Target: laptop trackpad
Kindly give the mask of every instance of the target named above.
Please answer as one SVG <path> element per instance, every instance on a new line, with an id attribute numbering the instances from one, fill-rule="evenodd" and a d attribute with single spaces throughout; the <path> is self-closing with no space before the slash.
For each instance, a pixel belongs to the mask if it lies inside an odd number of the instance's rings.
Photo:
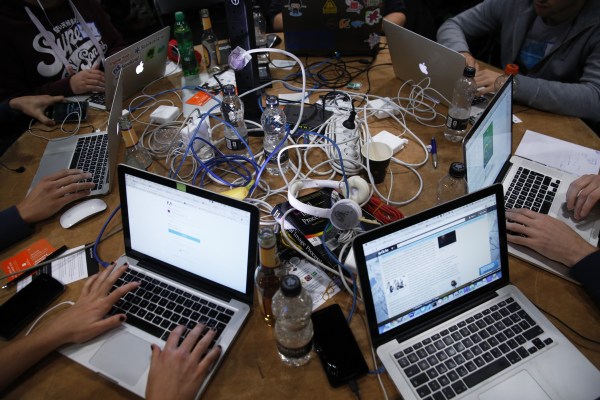
<path id="1" fill-rule="evenodd" d="M 127 332 L 121 332 L 109 338 L 98 350 L 90 360 L 91 364 L 104 371 L 108 374 L 132 386 L 134 386 L 150 365 L 151 351 L 150 343 L 139 338 Z"/>
<path id="2" fill-rule="evenodd" d="M 523 370 L 508 379 L 498 384 L 492 388 L 480 394 L 479 398 L 483 400 L 508 399 L 515 399 L 519 398 L 531 400 L 548 400 L 552 399 L 548 395 L 528 372 Z"/>

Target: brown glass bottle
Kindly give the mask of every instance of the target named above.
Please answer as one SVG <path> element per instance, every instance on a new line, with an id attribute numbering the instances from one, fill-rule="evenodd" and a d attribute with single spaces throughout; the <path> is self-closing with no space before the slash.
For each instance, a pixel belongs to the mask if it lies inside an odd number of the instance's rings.
<path id="1" fill-rule="evenodd" d="M 273 228 L 269 226 L 260 227 L 258 238 L 259 246 L 259 257 L 260 263 L 255 274 L 255 281 L 258 293 L 258 297 L 259 303 L 264 320 L 269 326 L 273 326 L 275 322 L 275 318 L 272 311 L 272 300 L 273 296 L 279 288 L 281 279 L 285 272 L 281 264 L 278 253 L 277 242 L 277 238 Z"/>

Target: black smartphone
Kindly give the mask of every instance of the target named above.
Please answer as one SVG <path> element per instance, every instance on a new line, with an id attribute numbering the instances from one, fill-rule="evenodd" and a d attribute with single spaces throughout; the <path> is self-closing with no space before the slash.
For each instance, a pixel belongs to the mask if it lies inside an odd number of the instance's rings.
<path id="1" fill-rule="evenodd" d="M 40 274 L 32 279 L 30 283 L 10 298 L 0 306 L 0 336 L 8 340 L 14 337 L 29 323 L 35 318 L 53 301 L 64 291 L 64 285 L 53 277 L 47 274 Z"/>
<path id="2" fill-rule="evenodd" d="M 368 372 L 368 367 L 361 351 L 341 309 L 337 303 L 317 311 L 312 314 L 312 320 L 314 328 L 314 348 L 318 355 L 327 376 L 329 382 L 332 387 L 338 387 L 343 385 L 364 375 Z"/>
<path id="3" fill-rule="evenodd" d="M 46 111 L 46 115 L 53 120 L 58 123 L 67 122 L 73 122 L 82 121 L 87 119 L 88 102 L 60 102 L 48 107 Z"/>

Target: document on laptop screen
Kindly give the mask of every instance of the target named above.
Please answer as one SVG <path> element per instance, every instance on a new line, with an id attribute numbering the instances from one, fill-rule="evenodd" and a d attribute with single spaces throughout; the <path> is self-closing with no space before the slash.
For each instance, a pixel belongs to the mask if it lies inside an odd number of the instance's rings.
<path id="1" fill-rule="evenodd" d="M 379 331 L 383 333 L 399 325 L 404 324 L 499 278 L 501 270 L 498 227 L 495 198 L 492 196 L 437 216 L 364 245 L 364 250 Z"/>
<path id="2" fill-rule="evenodd" d="M 207 279 L 242 292 L 246 291 L 249 239 L 250 213 L 204 198 L 148 181 L 128 174 L 126 178 L 131 244 L 132 249 Z"/>

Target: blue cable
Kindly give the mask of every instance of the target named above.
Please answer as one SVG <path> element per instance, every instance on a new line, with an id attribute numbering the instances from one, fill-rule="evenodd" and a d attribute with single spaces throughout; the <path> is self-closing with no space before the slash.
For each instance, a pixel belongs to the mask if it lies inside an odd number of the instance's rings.
<path id="1" fill-rule="evenodd" d="M 352 279 L 353 291 L 352 304 L 351 309 L 347 318 L 347 322 L 350 323 L 351 320 L 355 311 L 357 298 L 357 287 L 356 278 L 354 274 L 334 255 L 328 247 L 326 243 L 326 233 L 332 226 L 330 222 L 328 222 L 321 236 L 322 245 L 326 253 L 333 262 L 342 267 L 345 271 L 349 273 Z M 342 276 L 339 278 L 344 279 L 344 277 Z"/>
<path id="2" fill-rule="evenodd" d="M 382 366 L 375 370 L 370 370 L 369 369 L 368 374 L 373 375 L 381 374 L 385 372 L 386 371 L 384 366 Z"/>
<path id="3" fill-rule="evenodd" d="M 110 264 L 106 262 L 99 258 L 97 251 L 97 248 L 102 237 L 107 226 L 114 216 L 118 210 L 120 210 L 121 206 L 120 203 L 110 215 L 106 221 L 101 229 L 101 230 L 94 243 L 93 250 L 93 255 L 95 260 L 101 265 L 106 268 L 110 265 Z"/>

